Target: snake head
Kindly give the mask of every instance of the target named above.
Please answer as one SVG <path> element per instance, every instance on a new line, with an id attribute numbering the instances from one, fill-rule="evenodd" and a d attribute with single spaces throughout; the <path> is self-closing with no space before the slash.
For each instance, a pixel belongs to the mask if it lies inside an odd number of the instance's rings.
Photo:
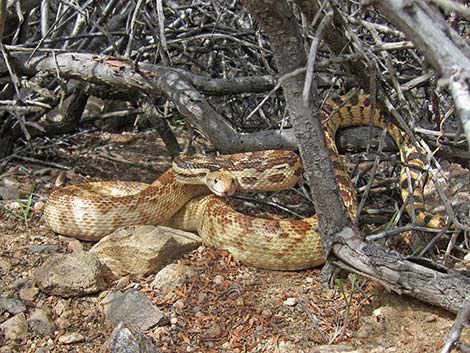
<path id="1" fill-rule="evenodd" d="M 206 175 L 205 185 L 211 190 L 211 192 L 218 196 L 222 197 L 229 196 L 233 195 L 237 189 L 239 184 L 235 176 L 231 172 L 227 171 L 216 171 L 212 172 L 208 172 Z"/>

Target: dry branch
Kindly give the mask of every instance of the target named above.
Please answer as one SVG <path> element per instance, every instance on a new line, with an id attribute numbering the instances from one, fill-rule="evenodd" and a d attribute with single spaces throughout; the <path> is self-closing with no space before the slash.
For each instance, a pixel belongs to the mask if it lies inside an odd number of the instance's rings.
<path id="1" fill-rule="evenodd" d="M 326 145 L 319 109 L 318 97 L 311 97 L 308 106 L 304 102 L 302 94 L 305 83 L 304 75 L 295 75 L 284 81 L 283 85 L 284 93 L 291 117 L 292 123 L 299 147 L 304 166 L 304 171 L 311 188 L 316 192 L 311 194 L 318 217 L 325 255 L 329 253 L 330 242 L 334 234 L 350 223 L 347 213 L 340 195 L 329 150 Z M 304 68 L 307 62 L 302 38 L 297 21 L 286 1 L 272 1 L 268 4 L 254 0 L 244 0 L 244 5 L 261 25 L 270 38 L 279 70 L 282 75 L 287 75 L 299 69 Z"/>
<path id="2" fill-rule="evenodd" d="M 463 125 L 467 140 L 470 144 L 470 117 L 467 103 L 470 101 L 470 45 L 452 29 L 435 7 L 431 6 L 428 1 L 382 0 L 380 1 L 369 1 L 372 5 L 382 12 L 387 19 L 405 33 L 406 37 L 411 40 L 422 53 L 426 59 L 440 75 L 442 80 L 447 84 L 457 107 L 457 112 Z"/>
<path id="3" fill-rule="evenodd" d="M 11 61 L 16 70 L 18 75 L 35 76 L 41 71 L 57 75 L 68 81 L 72 79 L 89 82 L 98 85 L 106 85 L 114 88 L 116 92 L 114 96 L 119 97 L 119 92 L 124 92 L 121 97 L 137 99 L 139 94 L 143 93 L 153 97 L 157 95 L 165 95 L 173 101 L 177 109 L 181 109 L 181 113 L 197 126 L 220 151 L 232 152 L 271 148 L 296 149 L 298 144 L 291 128 L 285 128 L 281 130 L 274 129 L 250 133 L 242 133 L 233 129 L 218 112 L 208 107 L 204 96 L 198 92 L 214 96 L 264 92 L 276 86 L 276 78 L 268 75 L 249 77 L 237 77 L 229 79 L 210 78 L 180 69 L 176 69 L 143 63 L 136 63 L 132 61 L 112 58 L 107 62 L 107 56 L 99 57 L 93 55 L 77 53 L 57 54 L 51 57 L 40 55 L 32 57 L 27 68 L 23 64 L 30 51 L 19 50 L 16 46 L 5 46 L 11 55 Z M 182 87 L 172 87 L 174 94 L 162 92 L 171 86 L 163 86 L 162 80 L 170 72 L 182 83 L 186 82 L 201 100 L 201 114 L 184 114 L 186 105 L 184 101 L 179 101 L 181 95 L 175 92 Z M 46 120 L 42 122 L 43 126 L 42 131 L 48 134 L 65 133 L 77 128 L 80 121 L 76 120 L 65 119 L 63 124 L 57 125 L 56 121 L 50 121 Z M 340 131 L 339 138 L 339 149 L 344 150 L 348 146 L 352 146 L 356 150 L 365 150 L 369 142 L 367 134 L 354 133 L 347 139 L 343 138 Z M 15 110 L 22 109 L 26 112 L 48 108 L 27 105 L 23 106 L 16 105 Z M 225 131 L 230 138 L 215 140 L 220 130 Z M 0 72 L 8 74 L 7 66 L 5 61 L 0 60 Z M 386 150 L 397 150 L 390 140 Z M 329 61 L 318 62 L 318 67 L 324 67 L 328 65 Z M 148 78 L 160 76 L 161 80 L 152 80 Z M 30 131 L 33 136 L 38 135 L 37 130 Z M 91 94 L 101 89 L 89 89 Z M 140 84 L 143 80 L 147 80 L 147 86 Z M 207 124 L 210 116 L 214 124 Z M 192 105 L 200 104 L 195 100 Z M 56 67 L 56 59 L 60 66 Z M 323 87 L 326 82 L 320 83 Z M 349 132 L 344 132 L 347 137 Z"/>
<path id="4" fill-rule="evenodd" d="M 218 81 L 209 83 L 201 78 L 195 78 L 193 83 L 191 74 L 165 67 L 141 63 L 137 64 L 128 60 L 77 53 L 68 53 L 45 57 L 40 56 L 32 58 L 23 71 L 28 72 L 32 75 L 42 71 L 68 79 L 75 79 L 95 84 L 102 84 L 133 95 L 139 92 L 152 96 L 165 96 L 173 102 L 179 111 L 187 120 L 191 124 L 205 134 L 214 146 L 222 152 L 232 152 L 274 148 L 281 149 L 294 149 L 296 144 L 291 129 L 264 131 L 244 134 L 238 132 L 209 104 L 205 98 L 196 88 L 195 83 L 206 90 L 213 90 Z M 256 78 L 247 78 L 246 83 L 241 79 L 236 80 L 236 88 L 253 86 L 257 89 L 267 82 L 266 78 L 262 77 L 258 81 L 259 85 L 251 85 Z M 17 67 L 22 64 L 18 60 Z"/>
<path id="5" fill-rule="evenodd" d="M 401 294 L 406 294 L 436 305 L 441 306 L 453 312 L 458 312 L 470 291 L 470 279 L 450 270 L 425 263 L 417 263 L 388 251 L 374 243 L 365 242 L 359 231 L 352 226 L 342 207 L 342 199 L 337 191 L 332 162 L 329 158 L 318 113 L 317 101 L 311 98 L 311 106 L 305 106 L 302 100 L 303 78 L 298 76 L 285 81 L 283 86 L 293 125 L 299 143 L 305 170 L 311 189 L 316 191 L 312 196 L 319 219 L 321 237 L 328 262 L 322 273 L 322 282 L 331 284 L 336 272 L 334 266 L 362 274 L 382 284 L 388 289 Z M 281 74 L 288 74 L 305 66 L 307 61 L 298 25 L 293 16 L 290 8 L 285 1 L 263 2 L 252 0 L 245 0 L 244 5 L 262 26 L 270 38 Z M 315 14 L 310 12 L 307 17 L 312 18 Z"/>
<path id="6" fill-rule="evenodd" d="M 214 109 L 203 94 L 222 95 L 271 90 L 277 81 L 270 76 L 247 77 L 254 72 L 275 75 L 270 48 L 263 34 L 256 30 L 249 17 L 238 9 L 224 9 L 243 24 L 231 31 L 221 25 L 218 17 L 207 13 L 207 24 L 189 20 L 171 6 L 154 12 L 137 11 L 142 2 L 122 2 L 113 0 L 93 8 L 86 3 L 63 2 L 60 14 L 47 16 L 47 11 L 53 10 L 55 2 L 45 2 L 42 19 L 27 22 L 32 38 L 24 39 L 27 31 L 11 33 L 6 43 L 21 44 L 23 49 L 34 47 L 28 69 L 20 64 L 25 58 L 19 53 L 20 45 L 6 46 L 0 66 L 0 73 L 4 74 L 10 51 L 16 65 L 6 73 L 15 88 L 8 92 L 8 101 L 22 100 L 14 75 L 30 78 L 43 72 L 50 74 L 55 89 L 71 78 L 131 93 L 133 100 L 143 94 L 152 97 L 163 95 L 173 102 L 182 115 L 205 135 L 222 152 L 277 148 L 295 148 L 297 143 L 292 129 L 272 130 L 242 134 Z M 325 148 L 318 111 L 319 97 L 310 100 L 310 106 L 305 107 L 300 97 L 305 82 L 302 75 L 289 76 L 293 72 L 305 72 L 304 38 L 312 32 L 299 30 L 298 21 L 285 1 L 258 1 L 246 0 L 270 35 L 280 73 L 289 77 L 283 85 L 311 185 L 318 193 L 314 200 L 319 214 L 326 252 L 334 239 L 333 253 L 342 261 L 330 258 L 337 266 L 352 269 L 383 282 L 390 289 L 430 301 L 437 300 L 432 293 L 438 287 L 431 281 L 420 290 L 410 285 L 409 276 L 395 275 L 397 270 L 408 269 L 419 278 L 429 272 L 439 277 L 440 272 L 384 252 L 381 248 L 363 241 L 351 229 L 337 191 L 328 152 Z M 335 68 L 321 73 L 326 76 L 345 76 L 346 88 L 351 88 L 356 81 L 369 91 L 384 73 L 371 74 L 378 64 L 382 50 L 404 50 L 404 58 L 411 58 L 421 65 L 421 59 L 409 49 L 410 44 L 399 31 L 384 25 L 354 18 L 341 12 L 338 1 L 322 1 L 330 4 L 334 14 L 332 25 L 325 28 L 324 39 L 336 57 L 314 63 L 317 70 L 329 64 Z M 462 117 L 468 116 L 464 106 L 468 96 L 468 45 L 447 24 L 439 13 L 425 1 L 369 1 L 407 35 L 424 54 L 453 90 L 453 95 L 464 98 L 455 100 Z M 400 81 L 395 77 L 377 89 L 379 99 L 392 90 L 400 99 L 417 86 L 431 86 L 433 75 L 414 69 L 409 71 L 407 79 Z M 358 35 L 351 27 L 358 23 L 370 33 L 379 32 L 399 39 L 387 44 L 374 35 L 375 45 L 362 46 Z M 321 15 L 319 1 L 295 0 L 309 23 Z M 7 131 L 15 118 L 28 137 L 29 116 L 8 117 L 0 131 Z M 442 305 L 455 312 L 465 292 L 451 291 L 456 300 Z M 279 126 L 279 120 L 286 115 L 274 105 L 272 111 L 281 112 L 267 126 Z M 147 64 L 141 61 L 158 62 L 187 70 Z M 61 53 L 44 50 L 49 45 L 72 53 Z M 455 277 L 463 290 L 468 290 L 468 283 L 460 277 Z M 338 63 L 348 63 L 349 70 L 356 78 L 349 76 Z M 246 95 L 239 98 L 244 116 Z M 352 254 L 357 254 L 360 263 L 346 259 Z M 393 72 L 394 67 L 386 62 L 384 71 Z M 320 58 L 326 51 L 319 45 L 317 54 Z M 401 111 L 395 114 L 398 121 L 404 121 Z M 98 55 L 77 54 L 89 51 Z M 357 2 L 347 2 L 353 9 Z M 117 60 L 110 55 L 126 57 Z M 197 76 L 189 71 L 202 72 Z M 42 93 L 32 97 L 43 98 Z M 352 244 L 352 252 L 346 250 Z M 433 50 L 437 43 L 439 51 Z"/>
<path id="7" fill-rule="evenodd" d="M 462 309 L 458 313 L 451 329 L 448 333 L 446 337 L 446 341 L 444 346 L 441 351 L 441 353 L 447 353 L 451 352 L 452 348 L 456 345 L 461 335 L 463 329 L 470 321 L 470 301 L 466 301 L 462 306 Z M 470 347 L 466 346 L 467 352 Z M 461 350 L 463 353 L 464 351 L 462 348 Z"/>

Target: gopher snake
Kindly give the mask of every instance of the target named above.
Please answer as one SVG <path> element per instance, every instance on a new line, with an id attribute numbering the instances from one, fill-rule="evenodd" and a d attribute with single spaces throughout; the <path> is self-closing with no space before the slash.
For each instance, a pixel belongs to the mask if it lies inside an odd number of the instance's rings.
<path id="1" fill-rule="evenodd" d="M 316 230 L 318 223 L 316 215 L 300 220 L 270 220 L 243 215 L 235 211 L 222 199 L 214 195 L 208 195 L 207 186 L 182 184 L 176 180 L 197 184 L 209 171 L 209 186 L 221 195 L 234 193 L 233 187 L 221 192 L 217 187 L 228 173 L 235 175 L 238 188 L 248 190 L 254 189 L 270 190 L 294 186 L 301 173 L 301 162 L 295 153 L 287 151 L 261 151 L 217 157 L 224 165 L 221 173 L 215 171 L 214 163 L 205 161 L 190 162 L 183 158 L 174 161 L 174 167 L 163 174 L 151 185 L 135 182 L 98 182 L 74 185 L 53 191 L 44 210 L 45 220 L 52 230 L 58 233 L 85 240 L 98 240 L 121 226 L 140 224 L 168 224 L 197 231 L 205 244 L 228 250 L 238 259 L 247 265 L 276 270 L 294 270 L 317 266 L 324 262 L 320 237 Z M 406 201 L 412 193 L 413 203 L 407 202 L 406 210 L 410 213 L 414 211 L 417 221 L 433 228 L 442 228 L 446 222 L 443 217 L 431 214 L 425 210 L 423 202 L 422 183 L 419 172 L 424 166 L 424 152 L 410 143 L 409 137 L 394 125 L 385 121 L 377 109 L 372 125 L 386 129 L 399 148 L 402 165 L 400 176 L 401 197 Z M 340 128 L 352 126 L 368 125 L 371 112 L 367 98 L 360 96 L 343 105 L 343 98 L 327 101 L 322 114 L 326 117 L 329 112 L 334 112 L 332 118 L 325 122 L 325 138 L 330 149 L 341 194 L 350 215 L 354 216 L 356 212 L 355 192 L 340 159 L 334 141 L 335 132 Z"/>

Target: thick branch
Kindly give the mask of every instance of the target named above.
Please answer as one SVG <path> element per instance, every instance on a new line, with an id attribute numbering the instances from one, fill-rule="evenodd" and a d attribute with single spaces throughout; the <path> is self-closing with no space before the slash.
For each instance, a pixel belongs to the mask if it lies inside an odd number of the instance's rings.
<path id="1" fill-rule="evenodd" d="M 23 69 L 31 75 L 41 71 L 59 75 L 64 78 L 71 78 L 97 84 L 102 84 L 125 91 L 142 92 L 151 96 L 164 95 L 173 102 L 180 113 L 186 118 L 189 123 L 203 132 L 215 147 L 223 152 L 234 152 L 251 150 L 274 149 L 294 149 L 296 145 L 295 137 L 290 129 L 257 132 L 246 134 L 239 133 L 210 105 L 202 94 L 188 81 L 189 73 L 182 75 L 180 70 L 147 64 L 142 64 L 136 67 L 134 62 L 88 54 L 72 53 L 59 54 L 54 57 L 36 57 L 31 60 L 28 67 Z M 197 78 L 198 83 L 203 84 L 201 78 Z M 21 65 L 20 60 L 16 64 Z"/>
<path id="2" fill-rule="evenodd" d="M 470 291 L 470 279 L 455 271 L 428 263 L 425 261 L 421 262 L 405 258 L 398 254 L 387 252 L 381 247 L 373 243 L 365 243 L 351 228 L 346 228 L 338 234 L 339 242 L 334 245 L 333 252 L 341 261 L 333 260 L 333 264 L 346 270 L 363 275 L 379 282 L 389 290 L 408 295 L 432 304 L 440 306 L 456 314 L 462 307 Z"/>
<path id="3" fill-rule="evenodd" d="M 105 56 L 100 60 L 95 56 L 84 54 L 61 54 L 56 56 L 62 65 L 57 68 L 52 58 L 33 58 L 32 63 L 28 68 L 21 66 L 26 60 L 25 53 L 15 52 L 14 47 L 8 46 L 16 59 L 14 63 L 19 74 L 35 75 L 40 69 L 54 74 L 59 73 L 61 77 L 69 79 L 74 78 L 78 80 L 113 86 L 119 91 L 133 90 L 126 95 L 130 97 L 138 97 L 138 93 L 143 92 L 151 96 L 156 94 L 160 95 L 165 87 L 161 87 L 161 82 L 147 82 L 154 87 L 141 86 L 139 82 L 144 79 L 140 76 L 154 76 L 169 70 L 175 75 L 180 75 L 182 82 L 186 81 L 199 91 L 211 95 L 217 95 L 253 92 L 265 92 L 273 89 L 278 78 L 271 76 L 244 77 L 229 79 L 212 79 L 179 69 L 174 69 L 148 64 L 142 64 L 138 66 L 138 70 L 133 70 L 133 66 L 124 66 L 120 70 L 117 66 L 114 70 L 106 64 Z M 223 141 L 213 139 L 219 132 L 219 128 L 214 130 L 212 125 L 208 125 L 209 130 L 202 131 L 219 150 L 227 152 L 233 152 L 266 149 L 286 149 L 293 150 L 297 149 L 297 142 L 292 128 L 286 128 L 282 130 L 268 130 L 245 134 L 233 130 L 217 112 L 211 109 L 207 112 L 205 103 L 201 108 L 201 115 L 189 115 L 190 122 L 215 118 L 217 127 L 219 121 L 222 121 L 222 128 L 228 126 L 225 132 L 231 136 L 229 140 Z M 360 135 L 349 133 L 349 138 L 339 140 L 339 147 L 342 151 L 352 144 L 355 150 L 365 150 L 369 142 L 367 133 Z M 69 131 L 62 125 L 57 128 L 50 124 L 44 128 L 49 133 Z M 174 97 L 178 94 L 169 94 L 166 96 L 173 100 L 178 110 L 184 104 Z M 132 77 L 128 82 L 120 76 L 123 69 L 130 70 L 126 77 Z M 4 62 L 0 59 L 0 72 L 6 72 Z M 390 141 L 388 150 L 395 150 L 394 144 Z M 90 72 L 82 71 L 82 67 L 89 67 Z M 32 136 L 37 135 L 36 131 L 31 131 Z M 325 81 L 324 86 L 330 86 Z M 201 128 L 202 124 L 195 124 Z M 97 70 L 92 68 L 102 67 Z M 355 136 L 355 142 L 351 138 Z M 205 102 L 204 97 L 200 98 Z"/>
<path id="4" fill-rule="evenodd" d="M 298 139 L 306 173 L 312 190 L 316 191 L 311 195 L 319 218 L 321 235 L 328 262 L 322 274 L 322 283 L 329 282 L 335 273 L 333 265 L 365 275 L 384 285 L 390 290 L 409 295 L 445 308 L 456 313 L 460 308 L 470 290 L 470 280 L 445 268 L 427 267 L 412 262 L 400 255 L 389 252 L 374 243 L 365 242 L 359 233 L 351 227 L 343 208 L 338 207 L 338 203 L 342 203 L 336 188 L 336 184 L 331 161 L 328 156 L 320 121 L 314 108 L 304 106 L 302 100 L 303 79 L 299 76 L 286 81 L 284 89 L 295 132 Z M 288 73 L 305 65 L 306 60 L 297 25 L 289 7 L 285 1 L 268 1 L 244 0 L 244 4 L 265 30 L 270 38 L 276 60 L 281 73 Z"/>
<path id="5" fill-rule="evenodd" d="M 320 231 L 326 255 L 329 251 L 329 244 L 334 234 L 348 224 L 349 220 L 338 190 L 333 164 L 326 143 L 317 102 L 313 96 L 308 106 L 304 105 L 302 94 L 305 80 L 303 75 L 298 75 L 284 81 L 283 88 L 295 133 L 298 141 L 306 175 L 312 190 L 316 190 L 312 197 L 319 220 Z M 287 74 L 305 66 L 307 60 L 304 50 L 304 45 L 298 23 L 286 1 L 270 1 L 244 0 L 244 5 L 260 24 L 269 36 L 277 64 L 281 74 Z"/>

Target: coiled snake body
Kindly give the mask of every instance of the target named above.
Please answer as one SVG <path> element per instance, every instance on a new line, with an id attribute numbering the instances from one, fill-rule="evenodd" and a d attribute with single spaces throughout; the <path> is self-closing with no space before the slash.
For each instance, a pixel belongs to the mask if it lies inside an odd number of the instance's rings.
<path id="1" fill-rule="evenodd" d="M 99 182 L 73 185 L 54 191 L 49 198 L 44 211 L 45 220 L 52 230 L 58 233 L 85 240 L 98 240 L 121 226 L 140 224 L 168 224 L 189 230 L 197 230 L 205 244 L 227 250 L 246 265 L 276 270 L 295 270 L 317 266 L 324 262 L 320 237 L 316 230 L 318 223 L 316 215 L 300 220 L 269 220 L 240 214 L 219 197 L 208 193 L 207 187 L 202 185 L 181 184 L 181 180 L 194 184 L 208 179 L 214 189 L 227 172 L 235 178 L 239 189 L 245 190 L 260 189 L 268 191 L 294 186 L 301 173 L 301 161 L 293 151 L 261 151 L 216 157 L 223 165 L 223 173 L 215 172 L 213 162 L 194 162 L 179 159 L 174 162 L 174 167 L 163 174 L 152 184 L 133 182 Z M 406 209 L 411 214 L 413 210 L 418 222 L 434 228 L 441 228 L 447 223 L 443 217 L 431 214 L 425 210 L 423 200 L 423 178 L 419 178 L 419 171 L 424 167 L 424 152 L 410 143 L 408 136 L 391 123 L 385 122 L 377 109 L 371 125 L 381 128 L 386 128 L 399 148 L 402 165 L 400 176 L 400 186 L 402 198 L 407 204 Z M 360 96 L 343 105 L 343 98 L 328 101 L 324 107 L 325 135 L 335 167 L 337 181 L 344 201 L 350 215 L 354 216 L 356 212 L 355 192 L 338 154 L 334 141 L 335 132 L 340 128 L 352 126 L 369 125 L 371 112 L 367 98 Z M 407 201 L 412 192 L 413 203 Z M 333 111 L 331 118 L 326 117 Z M 213 178 L 206 177 L 208 172 Z"/>

